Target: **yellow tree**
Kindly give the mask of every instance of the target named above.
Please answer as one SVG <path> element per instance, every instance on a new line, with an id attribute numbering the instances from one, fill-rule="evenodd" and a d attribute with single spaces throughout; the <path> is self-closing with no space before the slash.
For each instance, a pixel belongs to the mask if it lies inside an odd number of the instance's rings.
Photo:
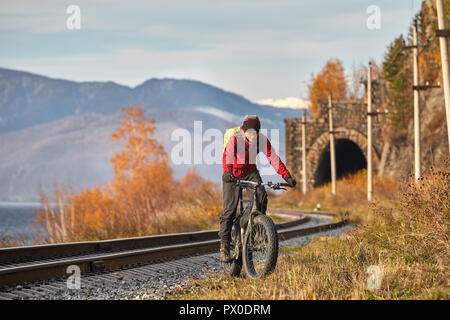
<path id="1" fill-rule="evenodd" d="M 311 103 L 310 111 L 316 118 L 319 114 L 318 99 L 327 99 L 330 93 L 334 99 L 342 99 L 347 97 L 347 83 L 342 62 L 338 59 L 330 59 L 323 68 L 320 73 L 315 76 L 313 73 L 311 76 L 311 82 L 309 86 L 309 96 Z"/>
<path id="2" fill-rule="evenodd" d="M 147 166 L 151 163 L 167 163 L 167 155 L 162 146 L 153 136 L 155 129 L 155 121 L 144 118 L 144 111 L 142 106 L 138 107 L 131 106 L 129 107 L 121 108 L 119 112 L 123 113 L 121 127 L 114 131 L 112 138 L 114 140 L 124 140 L 125 142 L 123 151 L 119 152 L 114 152 L 111 161 L 116 175 L 121 175 L 127 173 L 131 175 L 137 171 Z"/>
<path id="3" fill-rule="evenodd" d="M 161 144 L 153 137 L 155 129 L 155 121 L 144 119 L 144 108 L 131 106 L 121 109 L 122 117 L 121 127 L 112 134 L 112 140 L 124 140 L 123 151 L 114 153 L 111 162 L 114 168 L 115 177 L 110 186 L 116 205 L 116 211 L 127 219 L 122 219 L 122 229 L 127 230 L 128 234 L 141 235 L 146 233 L 154 215 L 160 210 L 168 206 L 173 192 L 172 170 L 168 164 L 168 157 Z"/>

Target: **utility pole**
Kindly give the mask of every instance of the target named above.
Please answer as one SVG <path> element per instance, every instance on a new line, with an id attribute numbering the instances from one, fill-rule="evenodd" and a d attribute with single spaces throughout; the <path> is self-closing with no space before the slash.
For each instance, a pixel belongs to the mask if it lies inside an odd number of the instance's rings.
<path id="1" fill-rule="evenodd" d="M 419 91 L 417 87 L 419 84 L 418 61 L 418 50 L 417 27 L 417 21 L 415 21 L 413 28 L 413 84 L 415 87 L 413 92 L 414 94 L 414 141 L 415 177 L 416 181 L 420 179 L 421 175 L 421 145 L 420 122 L 419 95 Z"/>
<path id="2" fill-rule="evenodd" d="M 306 119 L 305 115 L 306 111 L 304 110 L 303 109 L 302 119 L 302 123 L 301 121 L 302 127 L 302 184 L 303 194 L 307 194 L 307 190 L 306 161 Z"/>
<path id="3" fill-rule="evenodd" d="M 441 59 L 442 71 L 444 90 L 445 102 L 446 116 L 449 148 L 450 151 L 450 72 L 449 65 L 448 46 L 447 48 L 448 43 L 447 39 L 450 35 L 450 30 L 446 29 L 446 21 L 443 0 L 436 0 L 437 11 L 438 21 L 438 26 L 439 30 L 436 30 L 436 34 L 440 39 L 440 47 Z"/>
<path id="4" fill-rule="evenodd" d="M 367 121 L 367 175 L 368 179 L 367 192 L 367 197 L 368 201 L 372 201 L 373 189 L 373 179 L 372 175 L 373 171 L 372 166 L 372 115 L 373 117 L 372 110 L 372 72 L 371 63 L 370 61 L 367 70 L 367 116 L 368 114 Z"/>
<path id="5" fill-rule="evenodd" d="M 329 130 L 330 150 L 331 172 L 332 190 L 332 194 L 336 196 L 336 166 L 335 151 L 335 147 L 333 123 L 332 103 L 331 99 L 331 95 L 330 93 L 328 97 L 329 119 Z"/>
<path id="6" fill-rule="evenodd" d="M 404 46 L 405 49 L 413 49 L 413 76 L 414 118 L 414 156 L 415 180 L 418 181 L 421 177 L 421 143 L 420 120 L 419 95 L 419 91 L 426 90 L 432 88 L 439 88 L 441 85 L 429 85 L 428 82 L 424 85 L 419 85 L 419 77 L 418 60 L 419 48 L 427 46 L 418 44 L 417 29 L 417 21 L 414 21 L 413 30 L 413 45 L 409 46 Z"/>
<path id="7" fill-rule="evenodd" d="M 367 185 L 367 197 L 368 201 L 371 201 L 373 196 L 373 175 L 372 144 L 372 124 L 373 116 L 377 116 L 377 120 L 379 115 L 383 116 L 388 114 L 387 108 L 383 111 L 375 110 L 377 111 L 372 111 L 372 65 L 370 61 L 367 68 L 367 178 L 368 176 Z M 384 151 L 383 154 L 385 155 L 387 151 Z"/>

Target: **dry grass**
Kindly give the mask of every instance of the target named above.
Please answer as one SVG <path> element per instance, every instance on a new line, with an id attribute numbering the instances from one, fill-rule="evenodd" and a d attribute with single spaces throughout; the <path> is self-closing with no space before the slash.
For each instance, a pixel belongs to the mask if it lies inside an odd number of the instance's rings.
<path id="1" fill-rule="evenodd" d="M 329 183 L 317 188 L 305 195 L 300 190 L 290 190 L 277 197 L 270 199 L 269 203 L 270 207 L 312 209 L 319 204 L 322 211 L 334 211 L 341 215 L 348 214 L 350 219 L 355 222 L 359 222 L 363 219 L 367 219 L 370 215 L 370 206 L 367 200 L 367 174 L 366 170 L 362 170 L 355 174 L 347 176 L 337 181 L 337 195 L 331 195 L 331 183 Z M 382 177 L 374 176 L 373 186 L 374 202 L 382 203 L 386 205 L 391 205 L 395 200 L 398 195 L 398 187 L 397 183 L 387 176 Z"/>
<path id="2" fill-rule="evenodd" d="M 34 230 L 30 232 L 13 232 L 11 233 L 6 230 L 0 234 L 0 248 L 12 247 L 21 246 L 26 246 L 30 245 L 47 243 L 48 239 L 47 235 L 41 230 Z M 28 226 L 32 228 L 32 224 Z"/>
<path id="3" fill-rule="evenodd" d="M 37 243 L 41 243 L 45 241 L 45 237 L 38 233 L 31 234 L 23 232 L 21 233 L 15 233 L 12 235 L 7 231 L 6 231 L 1 234 L 0 235 L 0 248 L 6 247 L 23 246 L 24 246 Z"/>
<path id="4" fill-rule="evenodd" d="M 276 270 L 273 274 L 257 281 L 252 281 L 245 278 L 234 278 L 219 274 L 211 274 L 208 279 L 199 281 L 200 288 L 186 294 L 172 296 L 176 299 L 449 299 L 449 266 L 450 256 L 448 232 L 450 206 L 449 199 L 450 171 L 447 161 L 440 168 L 428 171 L 420 182 L 407 184 L 399 189 L 396 199 L 392 199 L 391 192 L 385 191 L 386 199 L 379 200 L 370 210 L 363 210 L 363 202 L 353 193 L 358 190 L 357 176 L 347 180 L 351 185 L 346 186 L 341 182 L 340 193 L 343 198 L 354 200 L 353 206 L 368 214 L 357 216 L 361 223 L 351 231 L 339 237 L 315 237 L 307 247 L 294 247 L 284 248 L 279 258 Z M 369 271 L 380 270 L 379 278 L 381 282 L 379 289 L 368 287 Z M 326 199 L 325 186 L 323 191 L 313 192 L 310 199 L 300 199 L 301 203 L 314 202 L 319 199 Z M 344 199 L 332 198 L 331 203 L 322 202 L 330 207 L 345 205 Z M 384 185 L 391 188 L 391 183 L 380 182 L 379 188 Z M 343 189 L 353 194 L 343 194 Z"/>

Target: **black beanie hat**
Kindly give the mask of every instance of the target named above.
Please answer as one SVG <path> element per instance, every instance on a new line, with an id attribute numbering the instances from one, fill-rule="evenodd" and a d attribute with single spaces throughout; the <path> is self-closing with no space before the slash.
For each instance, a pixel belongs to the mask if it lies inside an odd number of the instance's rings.
<path id="1" fill-rule="evenodd" d="M 244 132 L 250 129 L 253 129 L 258 132 L 260 129 L 260 121 L 258 117 L 256 116 L 246 116 L 243 123 L 242 128 L 242 129 Z"/>

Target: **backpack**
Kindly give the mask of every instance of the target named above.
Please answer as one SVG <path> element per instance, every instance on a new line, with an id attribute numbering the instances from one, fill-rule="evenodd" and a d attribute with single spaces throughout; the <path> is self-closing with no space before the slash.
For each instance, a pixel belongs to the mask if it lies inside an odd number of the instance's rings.
<path id="1" fill-rule="evenodd" d="M 227 130 L 224 136 L 223 152 L 224 152 L 229 141 L 232 136 L 237 132 L 239 132 L 240 128 L 240 126 L 236 126 L 238 127 L 231 128 Z M 259 139 L 257 139 L 257 155 L 259 152 Z M 238 139 L 242 137 L 239 134 Z M 247 147 L 246 149 L 248 150 Z"/>
<path id="2" fill-rule="evenodd" d="M 228 143 L 228 142 L 233 135 L 240 130 L 240 126 L 238 126 L 227 130 L 224 136 L 223 152 L 224 150 L 225 152 L 226 147 Z"/>

